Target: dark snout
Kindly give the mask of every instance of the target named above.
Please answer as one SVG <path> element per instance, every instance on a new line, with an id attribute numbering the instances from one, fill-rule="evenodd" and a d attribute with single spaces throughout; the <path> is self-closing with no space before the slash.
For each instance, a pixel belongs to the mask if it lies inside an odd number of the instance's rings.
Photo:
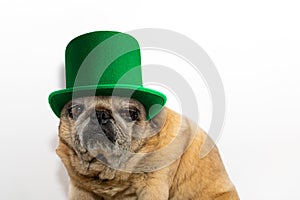
<path id="1" fill-rule="evenodd" d="M 99 123 L 99 124 L 104 126 L 108 124 L 106 123 L 109 123 L 113 118 L 109 112 L 108 111 L 104 111 L 100 110 L 101 111 L 96 110 L 96 115 L 94 115 L 97 119 Z"/>
<path id="2" fill-rule="evenodd" d="M 96 135 L 100 134 L 104 134 L 107 138 L 107 139 L 113 143 L 117 142 L 116 141 L 116 135 L 114 127 L 114 120 L 112 115 L 109 111 L 103 110 L 97 110 L 91 114 L 89 123 L 87 127 L 86 128 L 85 133 L 86 137 L 92 137 L 92 139 L 96 133 Z"/>

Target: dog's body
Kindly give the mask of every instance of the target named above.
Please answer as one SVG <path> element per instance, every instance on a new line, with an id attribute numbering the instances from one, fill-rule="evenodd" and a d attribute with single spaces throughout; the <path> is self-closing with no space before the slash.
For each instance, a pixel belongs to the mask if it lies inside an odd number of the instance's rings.
<path id="1" fill-rule="evenodd" d="M 227 175 L 216 147 L 211 150 L 206 156 L 200 159 L 199 154 L 205 140 L 209 140 L 206 134 L 192 122 L 171 110 L 166 108 L 150 121 L 145 121 L 145 112 L 142 105 L 136 101 L 117 97 L 114 104 L 111 97 L 101 97 L 91 98 L 87 97 L 81 99 L 76 103 L 85 106 L 74 109 L 69 102 L 62 111 L 59 132 L 60 141 L 57 152 L 65 166 L 70 177 L 70 190 L 69 199 L 74 200 L 120 199 L 158 200 L 175 199 L 199 199 L 203 200 L 216 199 L 221 199 L 235 200 L 239 199 L 234 187 Z M 92 127 L 91 110 L 102 110 L 97 112 L 97 120 L 101 125 L 101 134 L 95 133 L 99 130 L 99 126 Z M 123 107 L 133 107 L 138 112 L 130 112 L 130 118 L 121 111 Z M 112 112 L 108 115 L 103 114 L 103 109 L 122 113 L 113 116 Z"/>

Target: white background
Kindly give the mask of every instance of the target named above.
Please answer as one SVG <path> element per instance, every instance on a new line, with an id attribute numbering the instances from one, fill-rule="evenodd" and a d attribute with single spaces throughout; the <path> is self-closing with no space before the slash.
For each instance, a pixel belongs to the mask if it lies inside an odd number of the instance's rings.
<path id="1" fill-rule="evenodd" d="M 285 199 L 299 199 L 300 170 L 300 114 L 300 25 L 299 1 L 254 0 L 250 1 L 233 0 L 221 1 L 159 1 L 155 0 L 149 1 L 128 0 L 124 1 L 37 1 L 29 0 L 25 1 L 4 0 L 0 1 L 0 40 L 1 130 L 0 199 L 57 200 L 66 199 L 67 177 L 56 153 L 58 120 L 50 109 L 47 100 L 49 93 L 63 87 L 64 48 L 73 37 L 87 32 L 99 30 L 115 30 L 124 32 L 140 28 L 161 28 L 173 30 L 183 34 L 195 41 L 207 52 L 216 65 L 224 84 L 227 100 L 226 122 L 218 146 L 229 174 L 236 186 L 241 198 L 246 200 Z M 207 125 L 210 109 L 204 109 L 204 129 Z"/>

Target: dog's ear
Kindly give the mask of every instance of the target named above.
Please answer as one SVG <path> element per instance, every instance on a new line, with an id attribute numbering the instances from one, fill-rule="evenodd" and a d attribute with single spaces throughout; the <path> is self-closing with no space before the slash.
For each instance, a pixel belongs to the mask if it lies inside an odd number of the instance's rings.
<path id="1" fill-rule="evenodd" d="M 164 126 L 166 122 L 167 116 L 166 110 L 164 109 L 162 109 L 156 116 L 149 120 L 148 125 L 149 130 L 151 130 L 151 135 L 155 135 L 155 134 L 159 133 Z"/>

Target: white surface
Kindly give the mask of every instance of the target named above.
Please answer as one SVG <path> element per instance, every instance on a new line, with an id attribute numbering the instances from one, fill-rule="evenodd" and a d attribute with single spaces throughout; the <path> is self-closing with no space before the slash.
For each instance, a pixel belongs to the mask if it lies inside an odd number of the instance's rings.
<path id="1" fill-rule="evenodd" d="M 47 100 L 49 93 L 62 87 L 62 70 L 64 62 L 64 50 L 68 41 L 74 37 L 83 33 L 96 30 L 109 30 L 128 31 L 133 29 L 153 27 L 173 30 L 186 35 L 203 47 L 215 63 L 223 80 L 227 99 L 227 110 L 226 121 L 222 136 L 218 143 L 223 159 L 230 175 L 237 188 L 242 199 L 248 200 L 259 199 L 300 199 L 298 189 L 300 182 L 300 145 L 298 145 L 300 137 L 300 92 L 299 85 L 300 61 L 299 57 L 300 53 L 299 1 L 268 1 L 264 0 L 244 1 L 160 1 L 103 1 L 9 1 L 0 1 L 0 19 L 1 23 L 0 52 L 1 63 L 0 74 L 1 96 L 1 132 L 0 199 L 57 200 L 66 199 L 66 189 L 67 177 L 56 154 L 58 120 L 50 110 Z M 204 119 L 207 123 L 211 119 Z"/>

